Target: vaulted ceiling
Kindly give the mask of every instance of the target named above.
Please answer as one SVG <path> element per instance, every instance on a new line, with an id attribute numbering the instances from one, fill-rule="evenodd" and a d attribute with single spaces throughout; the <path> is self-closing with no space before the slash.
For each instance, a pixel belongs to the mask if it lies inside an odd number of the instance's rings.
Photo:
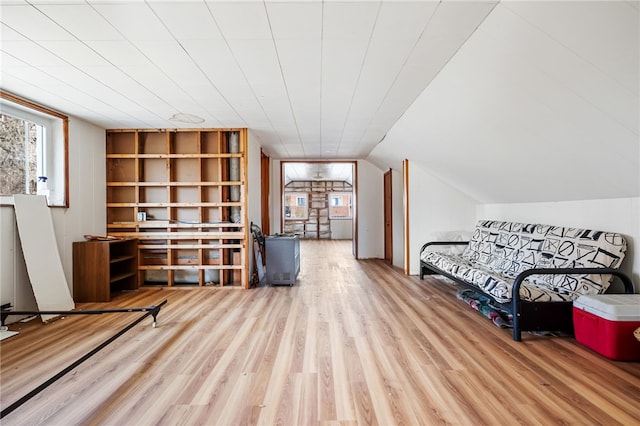
<path id="1" fill-rule="evenodd" d="M 278 158 L 364 158 L 490 12 L 496 2 L 380 1 L 192 1 L 10 0 L 1 2 L 2 88 L 106 128 L 248 127 L 268 152 Z M 183 122 L 169 119 L 178 113 L 188 120 L 203 122 Z"/>
<path id="2" fill-rule="evenodd" d="M 405 158 L 480 202 L 499 203 L 555 201 L 640 197 L 640 3 L 635 1 L 504 1 L 497 5 L 469 39 L 389 131 L 385 140 L 370 153 L 368 159 L 383 168 L 398 168 Z"/>
<path id="3" fill-rule="evenodd" d="M 1 0 L 0 5 L 0 84 L 1 88 L 105 128 L 247 127 L 269 155 L 278 159 L 324 160 L 365 158 L 382 168 L 398 168 L 404 157 L 481 202 L 519 202 L 640 196 L 640 31 L 640 2 L 631 0 L 615 1 L 394 1 L 225 1 Z"/>

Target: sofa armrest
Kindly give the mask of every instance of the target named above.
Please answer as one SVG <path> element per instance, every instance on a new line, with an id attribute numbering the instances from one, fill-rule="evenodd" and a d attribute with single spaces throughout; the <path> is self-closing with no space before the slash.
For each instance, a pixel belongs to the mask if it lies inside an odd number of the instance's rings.
<path id="1" fill-rule="evenodd" d="M 517 275 L 512 286 L 512 307 L 511 307 L 513 318 L 513 337 L 515 341 L 521 341 L 521 336 L 519 322 L 519 311 L 520 295 L 519 291 L 523 282 L 528 276 L 535 275 L 556 275 L 587 274 L 612 275 L 618 277 L 624 284 L 626 294 L 634 294 L 634 286 L 632 280 L 624 273 L 618 269 L 606 268 L 535 268 L 526 270 Z"/>
<path id="2" fill-rule="evenodd" d="M 424 252 L 427 247 L 432 246 L 438 246 L 459 245 L 468 245 L 470 241 L 432 241 L 426 243 L 422 246 L 420 250 L 420 255 Z"/>

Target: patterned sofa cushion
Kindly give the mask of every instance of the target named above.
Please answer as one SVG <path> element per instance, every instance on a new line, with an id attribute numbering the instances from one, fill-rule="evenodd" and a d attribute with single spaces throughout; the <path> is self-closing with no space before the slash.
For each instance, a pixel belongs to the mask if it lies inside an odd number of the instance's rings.
<path id="1" fill-rule="evenodd" d="M 427 251 L 421 254 L 422 260 L 480 288 L 500 302 L 505 303 L 511 301 L 511 287 L 516 276 L 524 270 L 536 268 L 585 267 L 603 267 L 618 268 L 626 252 L 626 242 L 620 234 L 574 228 L 569 228 L 546 225 L 482 220 L 478 222 L 469 245 L 461 256 L 449 255 Z M 605 292 L 611 281 L 611 275 L 586 275 L 533 275 L 523 282 L 520 292 L 521 299 L 535 301 L 570 301 L 584 294 L 597 294 Z"/>

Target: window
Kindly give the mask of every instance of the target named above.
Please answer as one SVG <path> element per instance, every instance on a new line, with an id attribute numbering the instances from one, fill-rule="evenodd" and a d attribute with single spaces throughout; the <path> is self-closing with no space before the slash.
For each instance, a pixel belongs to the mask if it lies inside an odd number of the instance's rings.
<path id="1" fill-rule="evenodd" d="M 285 198 L 285 202 L 284 215 L 286 220 L 304 220 L 308 218 L 308 193 L 286 193 Z"/>
<path id="2" fill-rule="evenodd" d="M 352 205 L 351 201 L 352 195 L 351 193 L 330 193 L 329 198 L 329 219 L 352 219 L 352 211 L 351 209 Z"/>
<path id="3" fill-rule="evenodd" d="M 11 204 L 13 194 L 46 194 L 49 206 L 68 206 L 67 128 L 68 118 L 56 112 L 0 90 L 0 164 L 2 171 L 0 178 L 0 196 L 3 203 Z"/>

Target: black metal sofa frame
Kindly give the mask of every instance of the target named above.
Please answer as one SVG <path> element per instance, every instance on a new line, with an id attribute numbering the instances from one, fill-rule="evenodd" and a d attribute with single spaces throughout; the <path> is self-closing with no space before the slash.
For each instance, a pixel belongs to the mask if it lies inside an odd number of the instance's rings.
<path id="1" fill-rule="evenodd" d="M 533 302 L 520 299 L 520 286 L 529 275 L 556 274 L 610 274 L 620 279 L 624 286 L 625 294 L 634 294 L 634 288 L 632 280 L 625 274 L 618 269 L 606 268 L 537 268 L 526 270 L 517 275 L 512 286 L 512 301 L 508 303 L 500 303 L 479 288 L 460 279 L 436 267 L 421 260 L 420 265 L 420 279 L 424 279 L 424 275 L 442 275 L 465 287 L 480 293 L 490 298 L 495 306 L 511 314 L 513 318 L 513 341 L 522 341 L 522 331 L 559 331 L 573 335 L 573 302 L 545 302 L 539 301 Z M 434 241 L 424 244 L 420 250 L 420 254 L 430 246 L 468 245 L 468 242 L 458 241 Z"/>

